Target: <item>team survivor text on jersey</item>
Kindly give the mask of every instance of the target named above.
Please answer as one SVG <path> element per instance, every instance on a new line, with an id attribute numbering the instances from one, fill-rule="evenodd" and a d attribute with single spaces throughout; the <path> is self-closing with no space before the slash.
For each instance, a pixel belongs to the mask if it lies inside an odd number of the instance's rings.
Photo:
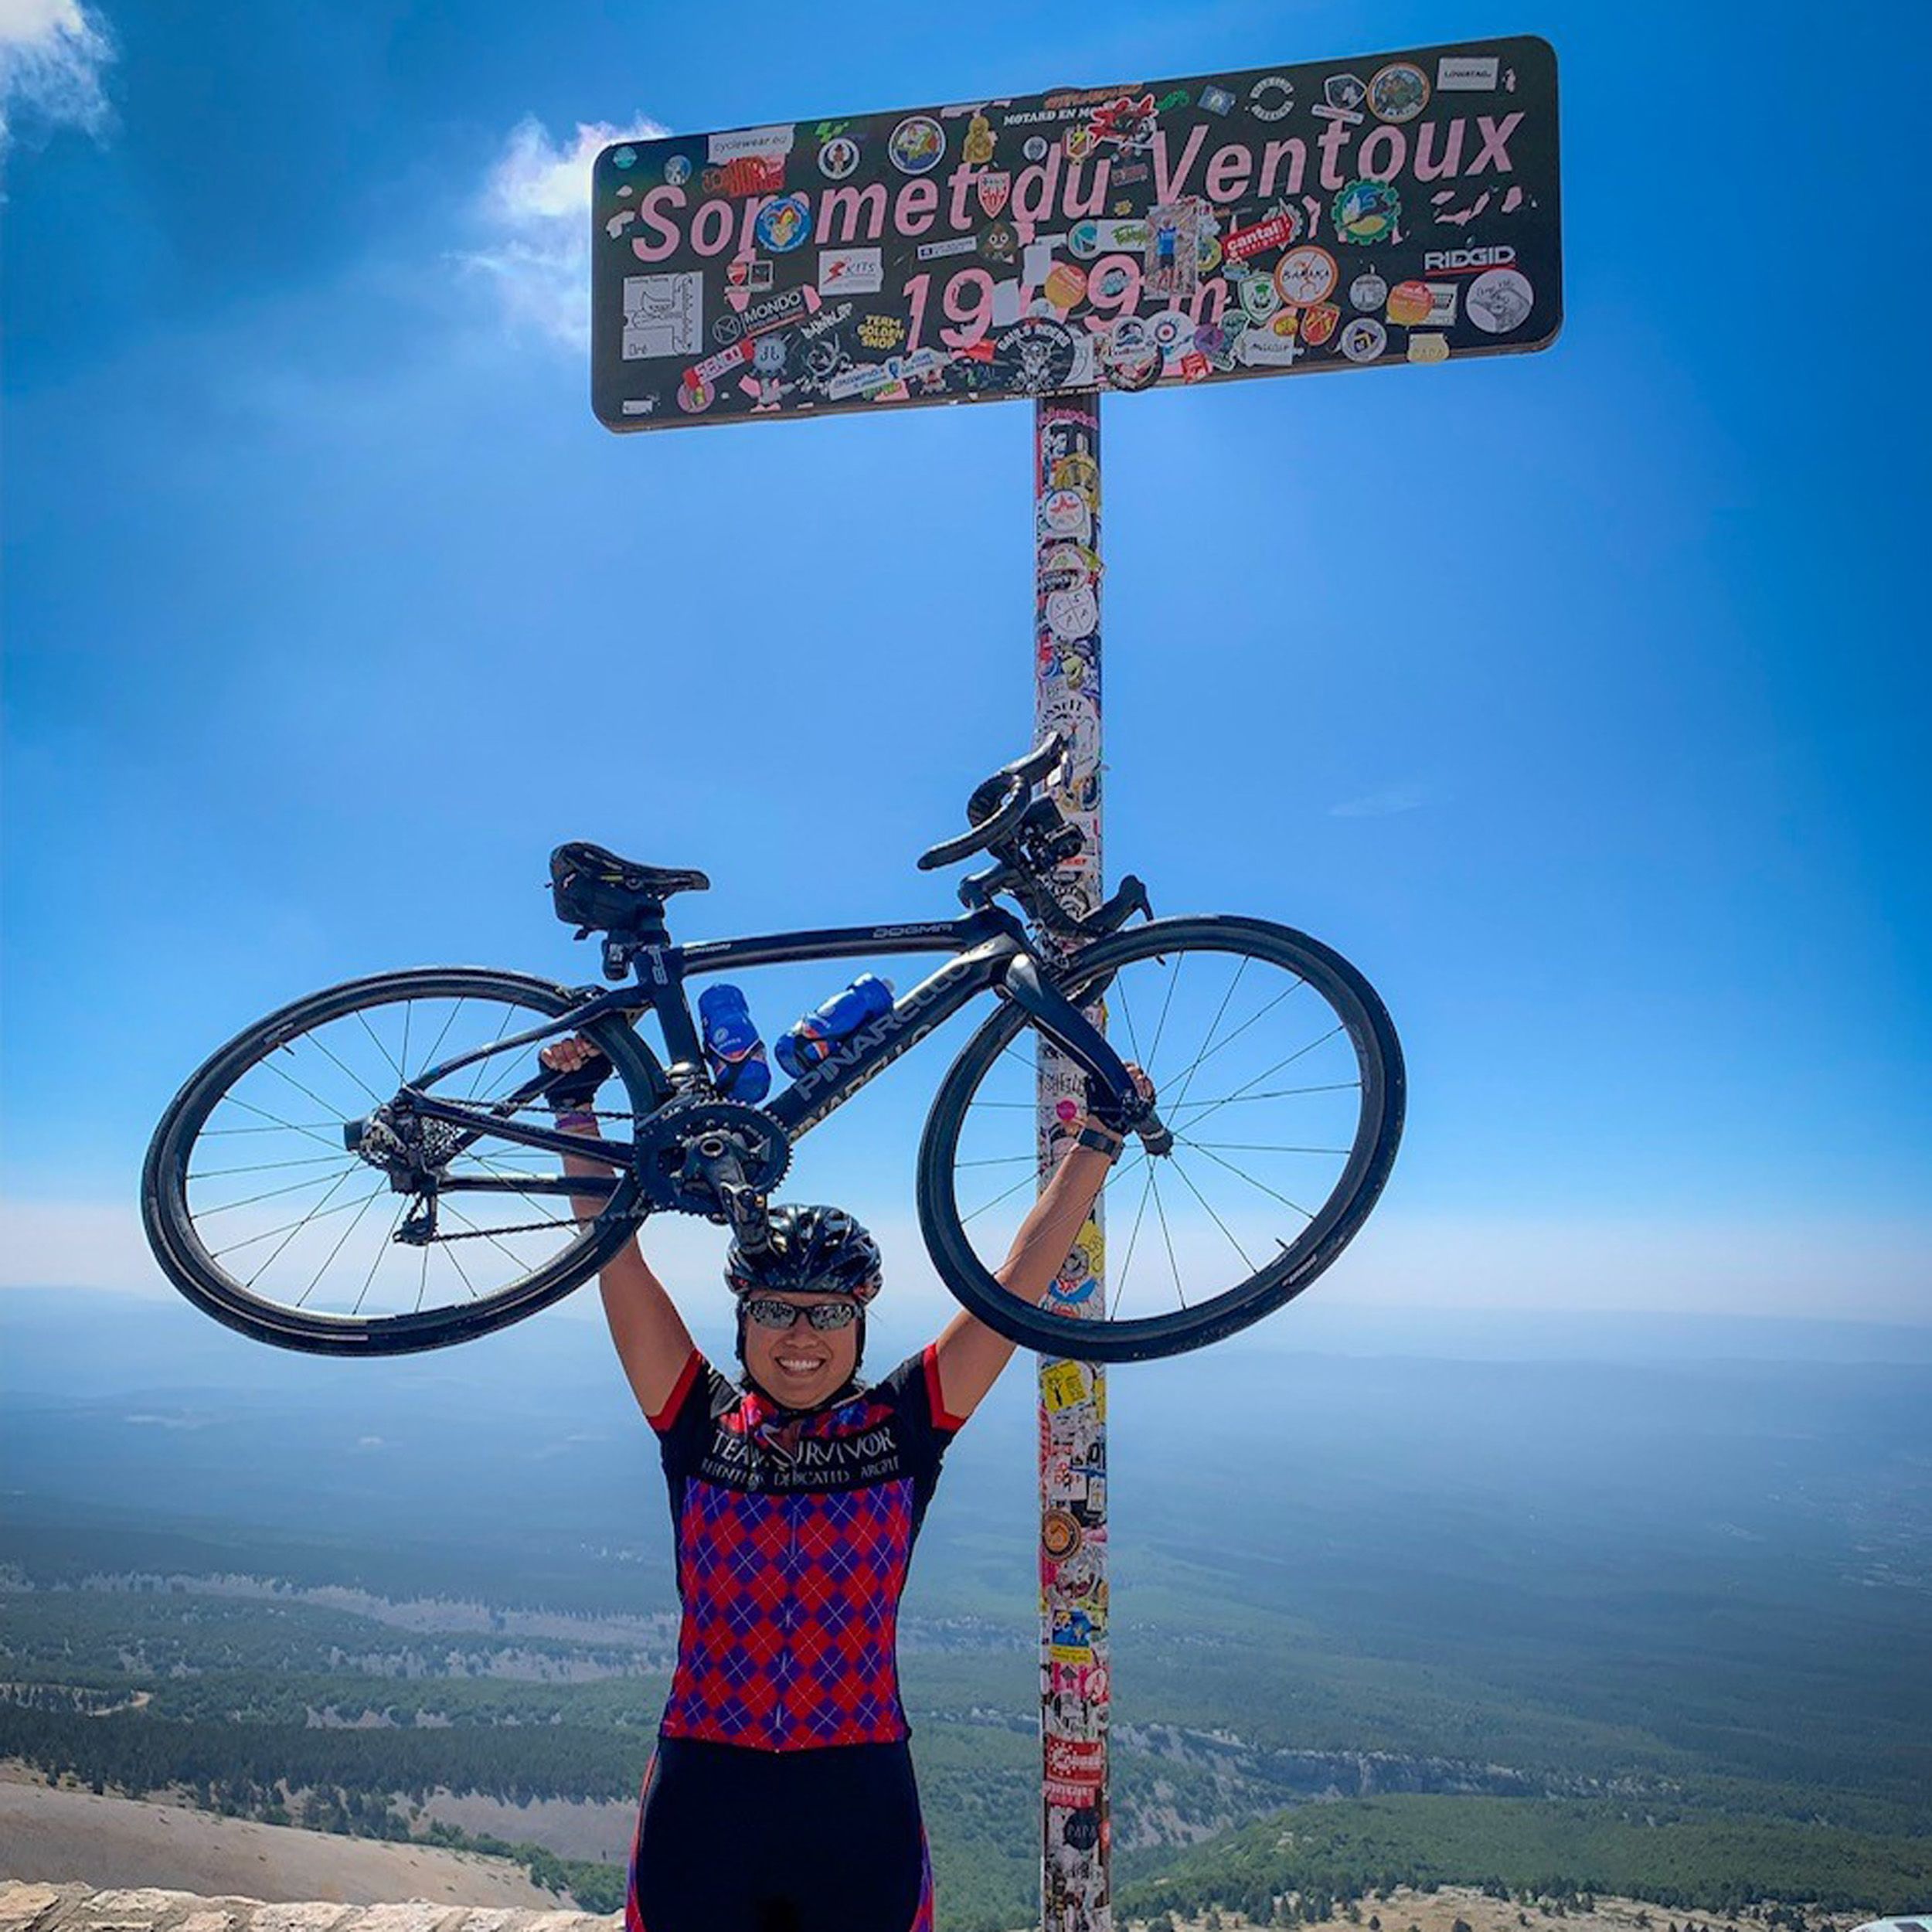
<path id="1" fill-rule="evenodd" d="M 594 169 L 593 395 L 597 416 L 611 428 L 1111 388 L 1530 350 L 1548 345 L 1561 324 L 1556 60 L 1546 42 L 1526 37 L 1326 63 L 614 145 Z"/>

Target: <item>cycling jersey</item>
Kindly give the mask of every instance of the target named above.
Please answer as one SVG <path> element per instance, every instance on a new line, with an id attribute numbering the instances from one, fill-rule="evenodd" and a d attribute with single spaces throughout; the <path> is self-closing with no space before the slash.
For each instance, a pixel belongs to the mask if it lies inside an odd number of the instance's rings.
<path id="1" fill-rule="evenodd" d="M 649 1420 L 659 1436 L 673 1519 L 682 1618 L 677 1665 L 660 1735 L 775 1751 L 903 1740 L 908 1734 L 896 1670 L 896 1616 L 913 1549 L 946 1448 L 963 1421 L 944 1407 L 935 1346 L 930 1345 L 877 1383 L 803 1416 L 784 1411 L 757 1389 L 741 1390 L 694 1352 L 663 1410 Z"/>

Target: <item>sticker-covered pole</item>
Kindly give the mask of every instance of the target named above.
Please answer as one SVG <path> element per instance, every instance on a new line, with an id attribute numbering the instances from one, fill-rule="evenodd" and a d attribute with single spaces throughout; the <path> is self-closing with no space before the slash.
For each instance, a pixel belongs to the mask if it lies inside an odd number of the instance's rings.
<path id="1" fill-rule="evenodd" d="M 1104 1376 L 1102 1368 L 1072 1359 L 1039 1358 L 1043 1918 L 1044 1932 L 1106 1932 L 1111 1926 L 1107 1733 L 1109 1700 Z M 1060 808 L 1083 833 L 1080 852 L 1056 874 L 1062 899 L 1089 913 L 1103 898 L 1101 852 L 1099 395 L 1087 392 L 1036 403 L 1036 741 L 1057 730 L 1073 749 Z M 1039 1181 L 1046 1185 L 1083 1102 L 1083 1079 L 1077 1066 L 1043 1041 L 1038 1071 Z M 1103 1240 L 1098 1204 L 1050 1291 L 1070 1322 L 1104 1314 Z"/>

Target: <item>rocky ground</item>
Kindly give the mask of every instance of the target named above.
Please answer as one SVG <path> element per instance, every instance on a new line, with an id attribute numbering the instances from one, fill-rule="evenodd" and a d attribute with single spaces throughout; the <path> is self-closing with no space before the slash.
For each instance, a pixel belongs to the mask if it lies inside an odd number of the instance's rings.
<path id="1" fill-rule="evenodd" d="M 328 1914 L 348 1904 L 414 1899 L 449 1906 L 553 1906 L 555 1898 L 532 1884 L 522 1869 L 504 1861 L 426 1847 L 361 1840 L 225 1818 L 183 1808 L 0 1780 L 0 1878 L 117 1889 L 164 1885 L 189 1888 L 182 1895 L 236 1893 L 277 1903 L 301 1904 Z M 189 1932 L 245 1932 L 240 1921 L 219 1917 L 195 1923 Z M 255 1932 L 325 1932 L 305 1921 L 301 1927 L 261 1924 Z M 433 1932 L 427 1924 L 393 1932 Z"/>
<path id="2" fill-rule="evenodd" d="M 0 1880 L 0 1932 L 613 1932 L 621 1920 L 573 1912 L 450 1906 L 420 1901 L 361 1906 L 320 1903 L 270 1903 L 238 1896 L 206 1897 L 196 1893 L 155 1889 L 91 1889 L 82 1884 L 49 1885 Z"/>

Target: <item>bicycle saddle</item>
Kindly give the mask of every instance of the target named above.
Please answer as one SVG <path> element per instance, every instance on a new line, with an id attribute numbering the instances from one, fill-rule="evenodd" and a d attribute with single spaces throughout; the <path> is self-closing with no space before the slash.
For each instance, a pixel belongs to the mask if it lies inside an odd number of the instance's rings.
<path id="1" fill-rule="evenodd" d="M 627 927 L 637 923 L 642 916 L 661 913 L 664 900 L 679 890 L 709 889 L 707 875 L 696 869 L 655 867 L 628 860 L 595 844 L 577 841 L 555 848 L 549 863 L 553 901 L 558 918 L 588 930 Z"/>

